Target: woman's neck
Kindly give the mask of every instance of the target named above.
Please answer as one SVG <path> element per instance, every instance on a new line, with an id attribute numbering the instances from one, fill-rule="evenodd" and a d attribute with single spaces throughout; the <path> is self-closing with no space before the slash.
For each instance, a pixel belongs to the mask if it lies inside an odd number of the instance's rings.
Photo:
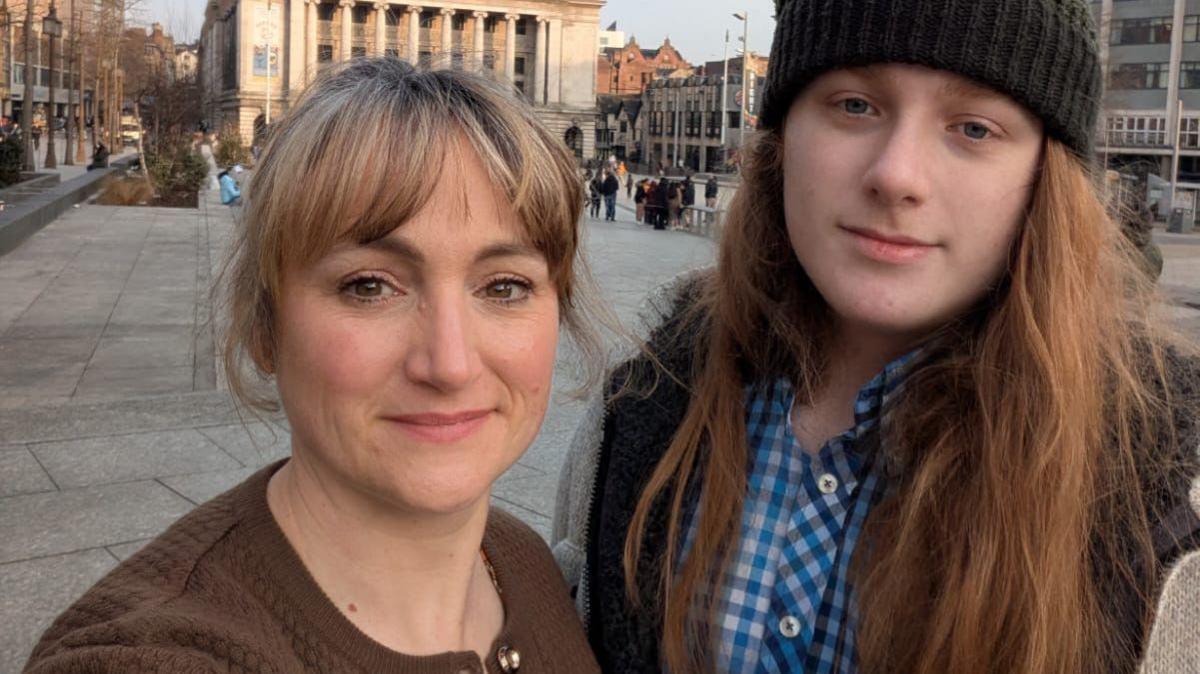
<path id="1" fill-rule="evenodd" d="M 298 451 L 272 478 L 268 487 L 268 504 L 282 531 L 320 587 L 346 617 L 365 634 L 390 649 L 410 655 L 429 655 L 451 651 L 474 650 L 484 658 L 503 626 L 503 607 L 479 552 L 489 509 L 487 497 L 464 511 L 437 517 L 402 512 L 345 483 L 328 467 Z"/>

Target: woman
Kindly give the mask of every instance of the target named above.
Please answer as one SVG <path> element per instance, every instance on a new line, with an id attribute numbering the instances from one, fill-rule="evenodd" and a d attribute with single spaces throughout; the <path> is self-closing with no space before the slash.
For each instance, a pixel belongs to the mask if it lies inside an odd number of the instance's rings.
<path id="1" fill-rule="evenodd" d="M 647 188 L 648 178 L 637 182 L 633 198 L 636 209 L 636 221 L 640 223 L 646 222 L 646 204 Z"/>
<path id="2" fill-rule="evenodd" d="M 281 123 L 254 174 L 227 277 L 230 290 L 225 366 L 238 399 L 268 408 L 249 383 L 258 376 L 272 377 L 292 432 L 292 455 L 189 514 L 98 584 L 53 624 L 34 651 L 27 672 L 227 672 L 598 672 L 560 576 L 541 538 L 514 517 L 488 507 L 490 485 L 528 448 L 545 414 L 560 323 L 582 336 L 575 266 L 582 195 L 570 155 L 512 94 L 480 77 L 450 70 L 422 72 L 392 57 L 350 62 L 325 73 Z"/>
<path id="3" fill-rule="evenodd" d="M 220 197 L 222 204 L 232 206 L 240 206 L 242 194 L 237 182 L 228 169 L 221 171 L 218 175 L 218 182 L 220 186 Z"/>
<path id="4" fill-rule="evenodd" d="M 604 671 L 878 673 L 1133 673 L 1143 652 L 1147 672 L 1193 672 L 1200 635 L 1194 617 L 1200 554 L 1200 524 L 1187 493 L 1195 468 L 1200 367 L 1158 321 L 1151 287 L 1087 174 L 1101 82 L 1090 8 L 1084 0 L 837 0 L 781 0 L 759 132 L 730 212 L 715 272 L 685 281 L 657 303 L 660 315 L 643 354 L 619 367 L 579 433 L 564 475 L 555 526 L 556 555 L 577 592 L 593 646 Z M 1165 572 L 1178 564 L 1160 599 Z"/>

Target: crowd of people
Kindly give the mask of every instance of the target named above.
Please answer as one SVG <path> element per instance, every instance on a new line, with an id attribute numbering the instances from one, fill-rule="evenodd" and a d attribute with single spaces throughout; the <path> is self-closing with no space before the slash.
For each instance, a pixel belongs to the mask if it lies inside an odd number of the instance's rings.
<path id="1" fill-rule="evenodd" d="M 680 230 L 698 225 L 701 214 L 697 209 L 697 182 L 691 174 L 675 180 L 662 175 L 635 179 L 622 162 L 615 169 L 607 167 L 585 174 L 584 179 L 588 195 L 588 214 L 594 218 L 599 218 L 603 206 L 604 221 L 615 221 L 617 198 L 621 188 L 621 176 L 625 178 L 626 197 L 634 202 L 636 222 L 648 225 L 658 230 Z M 717 175 L 710 175 L 703 183 L 705 212 L 702 216 L 710 220 L 718 204 L 719 184 Z"/>

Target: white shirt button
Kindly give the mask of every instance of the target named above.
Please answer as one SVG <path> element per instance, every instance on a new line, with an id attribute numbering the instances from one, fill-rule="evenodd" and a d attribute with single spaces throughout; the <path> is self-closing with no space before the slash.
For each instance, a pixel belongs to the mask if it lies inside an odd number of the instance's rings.
<path id="1" fill-rule="evenodd" d="M 796 637 L 800 634 L 801 625 L 799 620 L 793 616 L 789 615 L 782 618 L 779 623 L 779 630 L 782 636 L 788 639 L 792 639 Z"/>
<path id="2" fill-rule="evenodd" d="M 828 495 L 836 491 L 839 485 L 837 478 L 831 474 L 827 473 L 820 476 L 817 480 L 818 487 L 821 493 Z"/>

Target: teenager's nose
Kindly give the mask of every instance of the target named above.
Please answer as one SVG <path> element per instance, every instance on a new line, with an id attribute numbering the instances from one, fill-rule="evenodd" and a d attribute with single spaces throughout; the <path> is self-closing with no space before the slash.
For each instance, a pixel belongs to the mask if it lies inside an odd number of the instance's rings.
<path id="1" fill-rule="evenodd" d="M 872 197 L 882 205 L 892 207 L 921 205 L 927 198 L 929 188 L 926 150 L 933 139 L 926 138 L 918 124 L 900 119 L 883 139 L 864 176 L 864 185 Z"/>

